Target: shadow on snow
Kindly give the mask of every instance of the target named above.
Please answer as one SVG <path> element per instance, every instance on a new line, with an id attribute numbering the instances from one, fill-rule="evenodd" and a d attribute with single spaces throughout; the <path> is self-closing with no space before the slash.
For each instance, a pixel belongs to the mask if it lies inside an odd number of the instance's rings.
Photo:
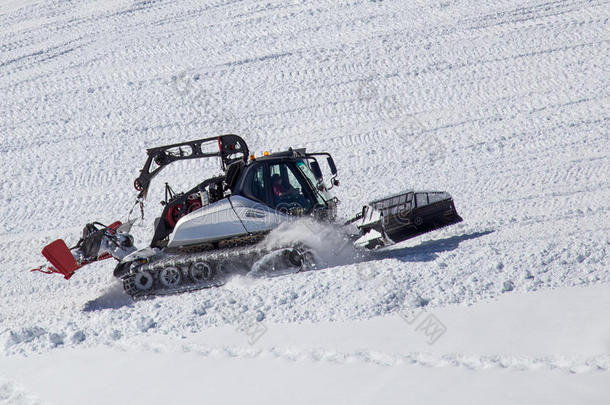
<path id="1" fill-rule="evenodd" d="M 380 258 L 387 259 L 391 258 L 406 262 L 426 262 L 435 260 L 438 256 L 437 253 L 448 252 L 457 249 L 462 242 L 478 238 L 493 233 L 493 230 L 486 230 L 488 231 L 475 232 L 467 234 L 453 236 L 445 239 L 432 240 L 426 241 L 416 246 L 402 248 L 389 250 L 382 250 L 374 253 L 375 259 Z"/>
<path id="2" fill-rule="evenodd" d="M 108 309 L 118 309 L 127 306 L 131 306 L 135 301 L 123 291 L 122 283 L 118 282 L 112 282 L 112 285 L 99 297 L 89 301 L 84 305 L 83 312 L 90 312 Z"/>

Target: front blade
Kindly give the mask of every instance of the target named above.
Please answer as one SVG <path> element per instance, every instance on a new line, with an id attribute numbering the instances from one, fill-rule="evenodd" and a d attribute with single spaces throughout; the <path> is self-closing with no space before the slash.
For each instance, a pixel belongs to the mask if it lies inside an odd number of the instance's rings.
<path id="1" fill-rule="evenodd" d="M 360 238 L 354 243 L 358 246 L 370 249 L 392 245 L 403 241 L 462 221 L 455 208 L 452 197 L 447 192 L 415 191 L 408 191 L 373 201 L 364 206 L 360 217 L 360 221 L 357 225 L 361 233 Z"/>

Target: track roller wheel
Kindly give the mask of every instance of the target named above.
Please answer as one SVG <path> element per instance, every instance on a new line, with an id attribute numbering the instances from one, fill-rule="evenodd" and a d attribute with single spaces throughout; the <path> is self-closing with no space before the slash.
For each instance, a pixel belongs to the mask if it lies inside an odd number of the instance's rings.
<path id="1" fill-rule="evenodd" d="M 297 267 L 300 271 L 304 265 L 305 259 L 302 253 L 297 249 L 291 249 L 285 252 L 285 257 L 288 265 L 292 267 Z"/>
<path id="2" fill-rule="evenodd" d="M 151 289 L 153 285 L 153 276 L 147 271 L 142 271 L 137 273 L 133 278 L 133 285 L 138 292 L 143 292 Z"/>
<path id="3" fill-rule="evenodd" d="M 181 284 L 182 278 L 182 273 L 178 267 L 173 266 L 169 266 L 164 268 L 159 271 L 159 281 L 164 287 L 168 288 L 172 288 L 176 287 Z"/>
<path id="4" fill-rule="evenodd" d="M 189 273 L 190 277 L 194 282 L 199 284 L 204 283 L 211 281 L 214 277 L 216 272 L 210 264 L 206 262 L 201 261 L 192 263 L 189 269 Z"/>

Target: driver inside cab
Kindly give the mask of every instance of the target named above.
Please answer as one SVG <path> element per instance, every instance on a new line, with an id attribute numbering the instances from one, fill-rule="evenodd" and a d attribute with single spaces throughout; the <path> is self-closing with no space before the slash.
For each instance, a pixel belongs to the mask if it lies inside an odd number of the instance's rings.
<path id="1" fill-rule="evenodd" d="M 274 198 L 274 208 L 286 213 L 297 216 L 302 215 L 311 207 L 311 203 L 308 200 L 302 193 L 301 189 L 294 187 L 288 180 L 284 180 L 280 174 L 276 173 L 271 176 L 272 187 Z"/>
<path id="2" fill-rule="evenodd" d="M 272 177 L 273 192 L 276 197 L 281 197 L 289 195 L 294 193 L 294 188 L 290 185 L 286 186 L 282 180 L 280 174 L 273 174 Z"/>

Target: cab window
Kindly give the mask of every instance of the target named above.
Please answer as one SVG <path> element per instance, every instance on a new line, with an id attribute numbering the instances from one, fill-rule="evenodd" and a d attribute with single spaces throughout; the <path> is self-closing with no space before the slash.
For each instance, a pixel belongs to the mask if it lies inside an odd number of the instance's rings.
<path id="1" fill-rule="evenodd" d="M 307 182 L 301 177 L 301 173 L 296 170 L 291 164 L 284 163 L 270 164 L 271 194 L 271 206 L 276 209 L 283 209 L 296 214 L 296 210 L 300 210 L 304 213 L 310 210 L 314 204 L 307 190 Z"/>
<path id="2" fill-rule="evenodd" d="M 422 207 L 428 205 L 428 197 L 427 193 L 417 193 L 416 196 L 416 203 L 417 207 Z"/>
<path id="3" fill-rule="evenodd" d="M 264 165 L 259 165 L 255 170 L 251 170 L 247 175 L 245 183 L 244 192 L 248 197 L 253 198 L 257 200 L 262 202 L 266 200 L 266 191 L 264 179 Z"/>

